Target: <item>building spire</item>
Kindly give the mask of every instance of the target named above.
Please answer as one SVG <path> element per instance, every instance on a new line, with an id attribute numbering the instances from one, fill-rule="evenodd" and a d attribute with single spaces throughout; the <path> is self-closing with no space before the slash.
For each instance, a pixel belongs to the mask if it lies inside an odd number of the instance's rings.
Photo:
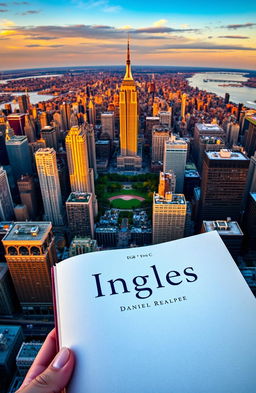
<path id="1" fill-rule="evenodd" d="M 128 34 L 127 51 L 126 68 L 126 73 L 124 79 L 125 80 L 133 80 L 131 69 L 130 52 L 130 39 Z"/>

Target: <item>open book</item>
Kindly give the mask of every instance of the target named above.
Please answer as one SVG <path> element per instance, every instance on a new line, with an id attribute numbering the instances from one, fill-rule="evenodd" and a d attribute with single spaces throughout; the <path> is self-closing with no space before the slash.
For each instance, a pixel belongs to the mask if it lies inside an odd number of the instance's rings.
<path id="1" fill-rule="evenodd" d="M 157 245 L 119 250 L 98 252 L 76 256 L 63 261 L 54 267 L 55 296 L 58 334 L 60 347 L 67 346 L 74 350 L 76 357 L 76 368 L 68 392 L 77 393 L 256 393 L 256 301 L 240 272 L 217 232 L 210 232 L 191 237 Z"/>

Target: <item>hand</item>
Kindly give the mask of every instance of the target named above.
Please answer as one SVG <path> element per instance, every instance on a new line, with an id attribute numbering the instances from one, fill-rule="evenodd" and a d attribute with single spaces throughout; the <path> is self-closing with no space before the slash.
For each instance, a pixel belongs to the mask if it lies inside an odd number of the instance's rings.
<path id="1" fill-rule="evenodd" d="M 75 362 L 74 355 L 71 350 L 67 348 L 62 348 L 56 355 L 56 332 L 54 328 L 48 335 L 43 345 L 33 363 L 24 380 L 22 385 L 16 393 L 45 393 L 60 392 L 68 383 L 72 374 Z"/>

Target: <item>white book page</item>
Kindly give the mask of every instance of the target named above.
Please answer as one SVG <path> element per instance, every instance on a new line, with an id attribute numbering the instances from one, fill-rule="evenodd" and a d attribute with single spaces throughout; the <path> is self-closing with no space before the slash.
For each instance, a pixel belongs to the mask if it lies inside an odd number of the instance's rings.
<path id="1" fill-rule="evenodd" d="M 67 393 L 256 393 L 256 303 L 254 297 L 217 232 L 211 232 L 175 241 L 146 247 L 92 253 L 70 258 L 58 264 L 55 269 L 58 322 L 60 345 L 69 347 L 74 351 L 76 358 L 76 369 Z M 146 276 L 147 283 L 136 290 L 133 280 L 137 276 Z M 116 294 L 114 294 L 109 281 L 119 278 L 125 279 L 126 289 L 120 281 L 114 283 Z M 144 278 L 138 278 L 136 282 L 141 285 Z"/>

